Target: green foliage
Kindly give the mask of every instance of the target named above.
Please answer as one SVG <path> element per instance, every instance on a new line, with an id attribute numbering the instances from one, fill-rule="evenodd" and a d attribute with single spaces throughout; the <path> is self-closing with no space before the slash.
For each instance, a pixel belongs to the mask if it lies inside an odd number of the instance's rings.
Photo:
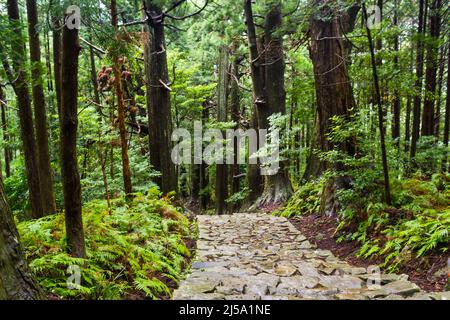
<path id="1" fill-rule="evenodd" d="M 309 182 L 301 186 L 295 193 L 289 201 L 286 206 L 274 212 L 274 214 L 280 216 L 290 218 L 296 216 L 305 214 L 309 214 L 317 212 L 320 206 L 320 198 L 323 186 L 323 179 L 315 182 Z"/>
<path id="2" fill-rule="evenodd" d="M 75 258 L 66 253 L 66 247 L 64 227 L 64 215 L 53 215 L 35 221 L 23 222 L 18 227 L 27 258 L 30 262 L 30 267 L 40 283 L 48 292 L 63 298 L 100 299 L 119 299 L 130 293 L 153 299 L 170 296 L 169 282 L 177 283 L 181 276 L 186 260 L 191 255 L 183 240 L 190 236 L 188 220 L 170 204 L 166 198 L 160 199 L 160 193 L 156 188 L 152 188 L 147 195 L 137 194 L 132 202 L 128 203 L 122 198 L 112 200 L 112 212 L 109 214 L 106 202 L 98 200 L 88 203 L 83 209 L 87 254 L 87 259 Z M 66 282 L 71 273 L 67 271 L 70 266 L 79 266 L 81 273 L 81 284 L 74 289 L 69 289 Z"/>
<path id="3" fill-rule="evenodd" d="M 429 180 L 414 178 L 404 180 L 394 180 L 392 188 L 394 204 L 390 207 L 380 202 L 373 202 L 374 196 L 366 194 L 365 201 L 355 202 L 350 202 L 340 214 L 341 222 L 338 228 L 340 234 L 339 241 L 354 240 L 360 242 L 362 246 L 359 252 L 359 256 L 366 258 L 374 256 L 381 256 L 385 259 L 382 266 L 386 267 L 391 271 L 396 271 L 400 265 L 409 262 L 415 255 L 418 259 L 435 250 L 446 252 L 450 241 L 450 175 L 436 174 Z M 352 198 L 362 197 L 362 193 L 355 193 Z"/>

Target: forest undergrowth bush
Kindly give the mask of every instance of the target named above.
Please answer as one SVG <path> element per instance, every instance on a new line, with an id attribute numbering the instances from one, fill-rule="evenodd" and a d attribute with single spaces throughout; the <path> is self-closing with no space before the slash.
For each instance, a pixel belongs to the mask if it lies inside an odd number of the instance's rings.
<path id="1" fill-rule="evenodd" d="M 38 220 L 22 222 L 18 226 L 23 246 L 31 268 L 39 282 L 49 295 L 64 299 L 120 299 L 130 295 L 140 298 L 158 299 L 170 296 L 170 287 L 179 282 L 190 254 L 185 241 L 191 237 L 189 220 L 172 205 L 168 197 L 162 198 L 158 189 L 152 188 L 146 195 L 138 193 L 130 203 L 123 198 L 111 200 L 112 209 L 110 214 L 105 200 L 94 200 L 84 206 L 83 213 L 87 255 L 86 259 L 75 258 L 66 253 L 66 244 L 63 214 L 51 215 Z M 77 270 L 80 271 L 81 281 L 78 286 L 75 280 Z M 72 279 L 68 287 L 68 280 Z"/>
<path id="2" fill-rule="evenodd" d="M 386 205 L 384 197 L 383 173 L 380 165 L 381 161 L 375 156 L 376 144 L 376 136 L 372 142 L 361 145 L 358 156 L 350 156 L 334 150 L 320 155 L 321 159 L 333 163 L 339 163 L 346 169 L 340 172 L 329 170 L 319 181 L 307 183 L 299 187 L 292 199 L 281 209 L 274 214 L 289 217 L 319 212 L 324 179 L 340 176 L 351 177 L 351 188 L 338 190 L 337 195 L 341 208 L 338 219 L 339 223 L 334 236 L 338 242 L 347 241 L 357 241 L 360 245 L 359 256 L 364 258 L 381 257 L 385 260 L 381 266 L 392 272 L 397 271 L 401 265 L 407 264 L 414 258 L 426 260 L 426 256 L 432 253 L 442 254 L 448 252 L 450 245 L 450 173 L 431 173 L 429 169 L 432 165 L 436 166 L 441 158 L 443 149 L 437 145 L 433 154 L 422 152 L 421 145 L 431 143 L 427 137 L 420 142 L 416 165 L 418 169 L 416 173 L 405 175 L 405 161 L 392 161 L 397 155 L 394 151 L 390 153 L 390 164 L 396 163 L 390 170 L 393 205 Z M 360 127 L 357 119 L 345 128 L 339 120 L 335 118 L 335 129 L 329 135 L 330 140 L 337 142 L 353 137 L 360 138 L 364 132 L 358 131 Z M 389 145 L 390 150 L 395 150 L 393 146 Z"/>

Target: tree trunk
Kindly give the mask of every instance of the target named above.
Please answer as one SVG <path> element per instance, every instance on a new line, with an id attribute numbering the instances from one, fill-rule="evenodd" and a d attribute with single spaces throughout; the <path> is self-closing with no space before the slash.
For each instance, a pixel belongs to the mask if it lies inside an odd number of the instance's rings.
<path id="1" fill-rule="evenodd" d="M 132 187 L 130 163 L 128 154 L 127 133 L 125 123 L 125 108 L 123 87 L 121 65 L 124 62 L 119 57 L 117 51 L 112 53 L 114 75 L 115 79 L 114 84 L 115 86 L 118 104 L 118 124 L 120 135 L 123 179 L 124 185 L 124 190 L 127 197 L 133 192 Z M 115 0 L 111 0 L 111 14 L 112 24 L 114 28 L 116 41 L 119 42 L 120 38 L 118 32 L 118 15 Z"/>
<path id="2" fill-rule="evenodd" d="M 29 300 L 44 299 L 44 295 L 33 278 L 29 269 L 19 241 L 19 235 L 16 229 L 12 213 L 6 199 L 3 187 L 3 182 L 0 180 L 0 300 Z"/>
<path id="3" fill-rule="evenodd" d="M 99 124 L 98 137 L 99 151 L 99 157 L 102 173 L 102 178 L 104 186 L 105 192 L 105 197 L 107 201 L 109 212 L 111 213 L 110 195 L 109 190 L 108 181 L 106 171 L 106 161 L 103 144 L 102 137 L 102 129 L 101 129 L 103 122 L 102 114 L 100 104 L 100 97 L 98 89 L 97 78 L 97 73 L 95 63 L 94 49 L 91 47 L 89 48 L 90 60 L 90 69 L 91 83 L 93 88 L 94 98 L 94 102 L 97 104 L 96 108 L 97 108 Z"/>
<path id="4" fill-rule="evenodd" d="M 220 48 L 219 65 L 219 70 L 217 95 L 218 99 L 217 104 L 217 122 L 227 122 L 228 83 L 228 66 L 229 68 L 228 59 L 228 48 L 223 46 Z M 228 197 L 228 187 L 227 166 L 225 163 L 221 164 L 217 163 L 216 168 L 215 195 L 216 195 L 216 215 L 222 215 L 227 213 L 227 207 L 226 200 Z"/>
<path id="5" fill-rule="evenodd" d="M 386 202 L 390 206 L 392 201 L 391 199 L 390 186 L 386 147 L 385 143 L 384 124 L 383 109 L 377 69 L 376 58 L 372 40 L 371 31 L 368 25 L 366 25 L 366 29 L 370 52 L 371 53 L 372 65 L 373 76 L 375 89 L 376 98 L 378 106 L 379 129 L 380 133 L 380 143 L 384 177 L 384 182 Z M 367 21 L 367 14 L 364 2 L 363 5 L 363 13 L 365 17 L 365 21 Z"/>
<path id="6" fill-rule="evenodd" d="M 66 26 L 63 28 L 62 41 L 62 79 L 60 133 L 61 162 L 62 182 L 64 196 L 65 218 L 66 230 L 69 252 L 76 257 L 85 257 L 85 250 L 84 235 L 82 217 L 82 206 L 80 176 L 78 168 L 77 153 L 78 99 L 78 59 L 80 48 L 78 38 L 78 31 L 76 28 L 69 30 Z"/>
<path id="7" fill-rule="evenodd" d="M 408 153 L 409 151 L 410 140 L 411 130 L 411 105 L 412 103 L 411 98 L 412 97 L 408 96 L 406 104 L 406 108 L 405 127 L 405 142 L 404 149 L 405 153 Z"/>
<path id="8" fill-rule="evenodd" d="M 393 99 L 394 97 L 393 106 L 392 133 L 392 139 L 394 143 L 398 150 L 400 146 L 400 119 L 401 99 L 398 87 L 394 89 Z M 395 53 L 394 60 L 394 65 L 396 71 L 399 67 L 399 36 L 397 33 L 394 38 L 394 49 Z M 397 27 L 398 25 L 398 12 L 399 0 L 395 0 L 394 3 L 395 8 L 394 9 L 394 26 Z"/>
<path id="9" fill-rule="evenodd" d="M 445 49 L 449 46 L 445 47 L 442 47 L 441 50 L 439 62 L 438 83 L 438 88 L 436 94 L 437 94 L 436 107 L 436 114 L 434 120 L 434 134 L 437 140 L 440 136 L 440 128 L 441 112 L 442 92 L 444 76 L 445 65 L 445 61 L 447 50 Z"/>
<path id="10" fill-rule="evenodd" d="M 413 162 L 416 155 L 417 149 L 417 145 L 420 134 L 420 123 L 421 103 L 421 99 L 423 83 L 423 70 L 424 62 L 423 64 L 424 54 L 424 37 L 426 30 L 426 22 L 427 0 L 420 0 L 419 8 L 418 36 L 417 50 L 416 59 L 416 73 L 415 92 L 413 108 L 413 118 L 412 137 L 411 142 L 410 157 Z"/>
<path id="11" fill-rule="evenodd" d="M 200 205 L 202 210 L 206 210 L 207 209 L 210 198 L 210 196 L 209 192 L 206 192 L 208 188 L 209 183 L 208 174 L 208 166 L 206 162 L 202 160 L 202 164 L 200 166 Z M 209 106 L 207 101 L 206 100 L 203 104 L 202 115 L 202 125 L 206 124 L 208 120 L 209 116 Z"/>
<path id="12" fill-rule="evenodd" d="M 260 129 L 258 122 L 258 108 L 265 108 L 264 78 L 262 64 L 262 58 L 263 54 L 259 54 L 257 38 L 252 9 L 252 0 L 244 0 L 245 19 L 247 30 L 248 45 L 250 54 L 250 62 L 253 92 L 253 110 L 252 114 L 251 127 L 256 130 Z M 260 168 L 259 164 L 249 164 L 248 167 L 247 180 L 250 191 L 249 192 L 248 200 L 251 204 L 258 199 L 262 193 L 263 189 L 263 179 L 260 172 Z"/>
<path id="13" fill-rule="evenodd" d="M 448 59 L 447 66 L 447 88 L 446 97 L 445 116 L 445 120 L 443 138 L 443 142 L 446 147 L 446 151 L 444 155 L 443 163 L 442 164 L 442 168 L 444 172 L 448 172 L 449 171 L 448 160 L 448 148 L 449 144 L 450 124 L 450 50 L 449 48 L 449 53 L 447 59 Z"/>
<path id="14" fill-rule="evenodd" d="M 53 58 L 55 86 L 55 91 L 57 106 L 58 114 L 60 118 L 61 110 L 61 30 L 60 32 L 61 24 L 59 17 L 53 17 L 53 29 L 52 33 L 53 35 L 52 39 L 53 49 Z"/>
<path id="15" fill-rule="evenodd" d="M 258 111 L 259 123 L 261 123 L 260 129 L 269 129 L 269 123 L 268 118 L 275 113 L 286 114 L 286 96 L 284 78 L 285 67 L 282 35 L 280 31 L 282 23 L 281 3 L 275 3 L 266 16 L 264 30 L 265 52 L 265 78 L 266 106 L 258 106 Z M 286 165 L 281 160 L 278 172 L 272 175 L 265 176 L 263 194 L 257 202 L 258 207 L 268 206 L 274 204 L 279 204 L 287 201 L 293 192 Z"/>
<path id="16" fill-rule="evenodd" d="M 244 57 L 234 57 L 234 60 L 232 64 L 232 71 L 230 93 L 230 106 L 231 120 L 236 124 L 234 128 L 236 131 L 239 127 L 240 119 L 240 103 L 239 80 L 240 79 L 239 68 L 240 64 Z M 233 144 L 234 146 L 234 162 L 232 168 L 230 172 L 231 184 L 231 195 L 238 193 L 240 190 L 240 168 L 238 156 L 239 154 L 239 149 L 238 140 L 236 137 Z M 233 209 L 237 209 L 237 204 L 235 204 Z"/>
<path id="17" fill-rule="evenodd" d="M 339 150 L 350 155 L 355 155 L 355 142 L 352 138 L 339 143 L 329 141 L 328 136 L 332 128 L 332 118 L 336 116 L 349 120 L 351 109 L 355 106 L 346 63 L 344 59 L 345 55 L 339 21 L 340 17 L 333 12 L 332 6 L 335 1 L 325 0 L 313 0 L 313 6 L 318 9 L 313 14 L 310 20 L 311 43 L 310 54 L 312 60 L 315 80 L 317 115 L 315 138 L 312 146 L 323 152 L 334 150 Z M 322 201 L 321 212 L 330 215 L 337 213 L 340 207 L 335 194 L 337 190 L 347 187 L 347 177 L 340 177 L 327 182 L 322 195 Z M 325 168 L 333 168 L 336 172 L 344 169 L 343 165 L 339 163 L 333 164 L 320 161 L 312 150 L 310 157 L 318 160 L 314 161 L 309 160 L 307 165 L 316 167 L 315 170 L 308 169 L 306 170 L 320 174 Z"/>
<path id="18" fill-rule="evenodd" d="M 434 134 L 435 103 L 436 85 L 437 83 L 436 78 L 438 66 L 438 44 L 440 32 L 440 25 L 441 21 L 440 16 L 440 11 L 442 4 L 441 0 L 433 0 L 430 10 L 430 37 L 427 50 L 426 61 L 426 82 L 425 99 L 422 120 L 422 136 L 433 136 Z"/>
<path id="19" fill-rule="evenodd" d="M 261 173 L 260 167 L 258 163 L 254 164 L 249 163 L 247 167 L 247 184 L 249 189 L 249 193 L 247 201 L 250 203 L 249 207 L 262 195 L 263 189 L 263 177 Z M 256 111 L 254 107 L 252 114 L 251 121 L 251 128 L 258 130 L 258 121 Z M 259 137 L 257 134 L 257 140 Z M 259 146 L 259 140 L 258 143 Z M 248 155 L 251 156 L 251 154 Z"/>
<path id="20" fill-rule="evenodd" d="M 155 169 L 161 172 L 161 177 L 157 180 L 162 192 L 167 193 L 173 191 L 177 191 L 177 184 L 175 171 L 175 167 L 171 159 L 171 149 L 172 143 L 171 139 L 172 127 L 171 104 L 168 72 L 167 57 L 165 38 L 164 23 L 161 8 L 154 4 L 153 1 L 146 0 L 146 7 L 150 14 L 148 22 L 148 26 L 151 30 L 149 51 L 150 59 L 150 66 L 147 75 L 147 80 L 150 86 L 150 98 L 149 123 L 149 127 L 152 132 L 150 136 L 150 159 L 152 164 Z"/>
<path id="21" fill-rule="evenodd" d="M 22 141 L 29 192 L 30 196 L 31 215 L 34 219 L 42 217 L 44 213 L 42 205 L 41 188 L 39 178 L 39 167 L 38 158 L 36 150 L 36 143 L 33 122 L 33 118 L 31 106 L 31 102 L 27 80 L 25 61 L 25 43 L 20 25 L 19 9 L 17 0 L 8 0 L 7 3 L 9 20 L 16 36 L 11 39 L 12 59 L 15 74 L 13 74 L 6 60 L 3 60 L 3 64 L 8 75 L 9 80 L 12 84 L 17 97 L 17 102 L 19 110 L 19 115 Z"/>
<path id="22" fill-rule="evenodd" d="M 7 121 L 6 98 L 4 94 L 3 88 L 0 84 L 0 97 L 1 119 L 1 123 L 3 135 L 4 147 L 4 151 L 5 173 L 8 178 L 11 174 L 11 169 L 10 164 L 11 160 L 11 156 L 10 145 L 9 147 L 10 140 Z"/>
<path id="23" fill-rule="evenodd" d="M 53 184 L 53 175 L 50 162 L 47 119 L 42 75 L 41 74 L 41 53 L 39 35 L 39 29 L 37 5 L 36 0 L 26 0 L 28 23 L 28 28 L 30 55 L 32 82 L 32 89 L 34 109 L 36 136 L 39 171 L 39 179 L 41 188 L 42 206 L 45 214 L 51 214 L 56 212 L 56 207 Z"/>

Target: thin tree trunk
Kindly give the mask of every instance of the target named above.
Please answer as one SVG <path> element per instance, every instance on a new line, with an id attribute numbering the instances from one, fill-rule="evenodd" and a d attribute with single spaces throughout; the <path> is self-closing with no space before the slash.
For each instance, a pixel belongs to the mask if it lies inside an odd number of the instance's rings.
<path id="1" fill-rule="evenodd" d="M 238 83 L 240 78 L 239 69 L 240 62 L 243 60 L 243 57 L 234 57 L 234 60 L 232 64 L 232 72 L 230 94 L 230 108 L 231 120 L 236 124 L 234 128 L 236 131 L 239 127 L 240 119 L 240 98 L 239 85 Z M 239 156 L 239 150 L 238 139 L 234 138 L 234 162 L 230 171 L 231 183 L 231 194 L 237 194 L 240 190 L 240 168 L 238 156 Z M 233 209 L 237 209 L 237 204 L 236 204 Z M 235 51 L 235 48 L 232 50 Z"/>
<path id="2" fill-rule="evenodd" d="M 1 123 L 3 135 L 4 147 L 4 153 L 5 171 L 6 177 L 10 177 L 11 173 L 11 168 L 10 164 L 11 160 L 10 158 L 11 153 L 9 144 L 10 142 L 10 138 L 8 130 L 7 117 L 6 102 L 6 98 L 4 94 L 3 88 L 0 84 L 0 97 L 1 119 Z"/>
<path id="3" fill-rule="evenodd" d="M 446 97 L 445 116 L 445 120 L 443 136 L 443 142 L 446 147 L 442 167 L 443 172 L 447 172 L 449 171 L 448 160 L 448 148 L 449 144 L 450 126 L 450 50 L 449 48 L 449 53 L 447 59 L 448 59 L 447 64 L 447 88 Z"/>
<path id="4" fill-rule="evenodd" d="M 99 123 L 98 137 L 99 151 L 99 156 L 102 173 L 102 178 L 104 186 L 105 194 L 105 199 L 106 197 L 109 212 L 111 213 L 110 195 L 109 191 L 108 182 L 106 171 L 106 159 L 104 154 L 104 150 L 102 138 L 103 134 L 102 133 L 102 127 L 103 121 L 100 104 L 100 97 L 98 89 L 97 78 L 97 74 L 95 64 L 94 48 L 90 47 L 90 69 L 91 83 L 93 88 L 94 98 L 95 103 L 96 101 Z"/>
<path id="5" fill-rule="evenodd" d="M 250 62 L 253 91 L 253 110 L 252 114 L 251 127 L 256 130 L 260 129 L 258 121 L 258 108 L 264 108 L 265 104 L 264 81 L 263 77 L 262 58 L 263 54 L 260 55 L 259 51 L 252 9 L 252 0 L 244 0 L 245 19 L 247 30 L 248 45 L 250 54 Z M 250 191 L 249 192 L 248 200 L 251 204 L 258 199 L 262 193 L 263 189 L 262 185 L 263 179 L 260 172 L 260 168 L 259 164 L 249 164 L 248 167 L 247 180 Z"/>
<path id="6" fill-rule="evenodd" d="M 392 128 L 392 139 L 396 146 L 398 150 L 400 146 L 400 120 L 401 98 L 397 86 L 394 91 L 393 113 Z M 397 33 L 394 38 L 394 52 L 395 50 L 394 62 L 395 70 L 398 70 L 399 66 L 398 67 L 399 61 L 399 36 Z M 394 26 L 397 27 L 398 25 L 398 7 L 401 1 L 395 0 L 394 3 L 395 8 L 394 9 Z"/>
<path id="7" fill-rule="evenodd" d="M 422 136 L 433 136 L 434 134 L 435 104 L 436 84 L 436 79 L 438 64 L 438 46 L 437 41 L 439 40 L 441 19 L 440 18 L 440 11 L 442 3 L 441 0 L 433 0 L 430 13 L 430 37 L 427 50 L 426 61 L 426 82 L 425 87 L 426 87 L 422 121 Z"/>
<path id="8" fill-rule="evenodd" d="M 413 108 L 413 118 L 412 137 L 411 142 L 410 157 L 413 162 L 416 155 L 417 149 L 417 144 L 419 139 L 420 133 L 420 125 L 421 103 L 421 99 L 423 83 L 423 73 L 424 65 L 423 61 L 424 57 L 424 37 L 426 30 L 426 22 L 427 0 L 420 0 L 419 8 L 418 36 L 417 50 L 416 61 L 416 73 L 415 92 Z"/>
<path id="9" fill-rule="evenodd" d="M 404 149 L 405 153 L 408 153 L 409 151 L 410 140 L 411 130 L 411 111 L 412 103 L 411 98 L 412 97 L 408 96 L 406 104 L 406 108 L 405 125 L 405 142 Z"/>
<path id="10" fill-rule="evenodd" d="M 2 62 L 9 80 L 12 84 L 17 97 L 17 102 L 19 109 L 19 115 L 22 141 L 28 185 L 30 197 L 31 214 L 32 218 L 38 218 L 42 217 L 44 213 L 42 205 L 41 188 L 39 178 L 39 167 L 38 158 L 36 150 L 36 144 L 30 95 L 27 80 L 25 61 L 25 42 L 20 25 L 20 20 L 19 9 L 17 0 L 7 0 L 8 14 L 12 29 L 16 36 L 11 38 L 12 59 L 15 75 L 4 58 Z"/>
<path id="11" fill-rule="evenodd" d="M 55 91 L 57 106 L 58 114 L 60 118 L 61 110 L 61 30 L 60 32 L 61 24 L 59 17 L 53 17 L 53 29 L 52 33 L 53 35 L 52 39 L 53 49 L 53 65 L 54 71 L 55 87 Z"/>
<path id="12" fill-rule="evenodd" d="M 369 46 L 372 62 L 372 67 L 374 82 L 376 96 L 378 108 L 379 127 L 380 135 L 380 144 L 381 148 L 384 178 L 386 203 L 389 205 L 392 203 L 390 189 L 389 173 L 385 140 L 384 132 L 383 109 L 381 98 L 381 93 L 380 91 L 378 74 L 374 48 L 370 29 L 368 25 L 366 25 L 366 29 Z M 364 2 L 363 4 L 363 13 L 367 22 L 367 14 Z"/>
<path id="13" fill-rule="evenodd" d="M 208 166 L 206 162 L 202 160 L 202 164 L 200 166 L 200 203 L 202 210 L 206 210 L 207 209 L 210 198 L 210 196 L 209 192 L 205 192 L 208 190 L 209 181 L 208 176 Z M 202 115 L 202 125 L 206 124 L 208 120 L 209 116 L 209 106 L 207 101 L 206 100 L 203 104 Z"/>
<path id="14" fill-rule="evenodd" d="M 41 72 L 41 53 L 38 26 L 39 28 L 37 5 L 36 0 L 26 0 L 28 23 L 28 28 L 30 55 L 32 82 L 32 88 L 34 111 L 37 148 L 39 171 L 39 179 L 41 188 L 42 206 L 45 214 L 51 214 L 56 212 L 56 207 L 53 183 L 53 175 L 50 162 L 47 119 L 42 75 Z"/>
<path id="15" fill-rule="evenodd" d="M 446 47 L 442 47 L 441 50 L 439 62 L 438 83 L 436 106 L 436 112 L 434 122 L 434 134 L 437 140 L 440 136 L 440 130 L 441 112 L 442 92 L 444 76 L 445 65 L 446 51 Z"/>
<path id="16" fill-rule="evenodd" d="M 131 178 L 131 171 L 128 153 L 127 134 L 125 123 L 125 108 L 123 86 L 122 80 L 121 63 L 123 63 L 119 57 L 117 52 L 113 52 L 113 58 L 115 82 L 114 81 L 118 103 L 118 123 L 120 135 L 122 163 L 122 169 L 124 188 L 125 193 L 128 197 L 133 192 Z M 112 22 L 115 32 L 116 42 L 120 41 L 118 30 L 118 14 L 115 0 L 111 0 L 111 16 Z"/>
<path id="17" fill-rule="evenodd" d="M 80 49 L 78 38 L 78 30 L 75 28 L 71 30 L 64 26 L 62 36 L 62 78 L 60 133 L 61 162 L 62 182 L 64 197 L 65 216 L 66 232 L 69 252 L 76 257 L 85 257 L 85 250 L 84 235 L 82 217 L 82 206 L 80 176 L 78 168 L 77 153 L 78 102 L 78 58 Z"/>
<path id="18" fill-rule="evenodd" d="M 217 104 L 217 122 L 227 122 L 228 83 L 228 48 L 223 46 L 220 49 L 219 64 L 218 91 L 217 95 L 218 99 Z M 226 200 L 228 197 L 228 189 L 227 164 L 216 164 L 216 179 L 215 183 L 216 205 L 216 215 L 222 215 L 227 213 L 227 207 Z"/>

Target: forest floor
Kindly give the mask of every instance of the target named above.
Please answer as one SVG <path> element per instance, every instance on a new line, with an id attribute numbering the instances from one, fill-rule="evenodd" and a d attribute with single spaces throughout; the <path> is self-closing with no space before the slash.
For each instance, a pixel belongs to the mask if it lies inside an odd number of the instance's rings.
<path id="1" fill-rule="evenodd" d="M 366 258 L 358 257 L 357 254 L 361 246 L 357 241 L 346 241 L 339 243 L 336 240 L 335 233 L 338 223 L 335 217 L 330 217 L 317 214 L 309 214 L 290 219 L 290 222 L 312 243 L 316 245 L 321 249 L 329 250 L 337 257 L 347 262 L 351 265 L 359 267 L 367 267 L 371 265 L 381 265 L 384 261 L 384 257 L 374 258 Z M 446 271 L 447 261 L 450 257 L 450 253 L 432 252 L 422 259 L 414 259 L 400 266 L 399 272 L 409 275 L 409 280 L 416 284 L 423 290 L 430 292 L 443 291 L 447 283 L 447 273 Z"/>
<path id="2" fill-rule="evenodd" d="M 354 266 L 338 258 L 329 250 L 320 249 L 305 236 L 285 218 L 260 213 L 242 214 L 220 216 L 198 216 L 199 237 L 197 243 L 197 254 L 189 276 L 180 283 L 180 287 L 173 293 L 173 299 L 201 300 L 222 299 L 238 300 L 281 299 L 450 299 L 450 292 L 440 293 L 426 293 L 408 279 L 408 275 L 383 274 L 365 267 Z"/>

